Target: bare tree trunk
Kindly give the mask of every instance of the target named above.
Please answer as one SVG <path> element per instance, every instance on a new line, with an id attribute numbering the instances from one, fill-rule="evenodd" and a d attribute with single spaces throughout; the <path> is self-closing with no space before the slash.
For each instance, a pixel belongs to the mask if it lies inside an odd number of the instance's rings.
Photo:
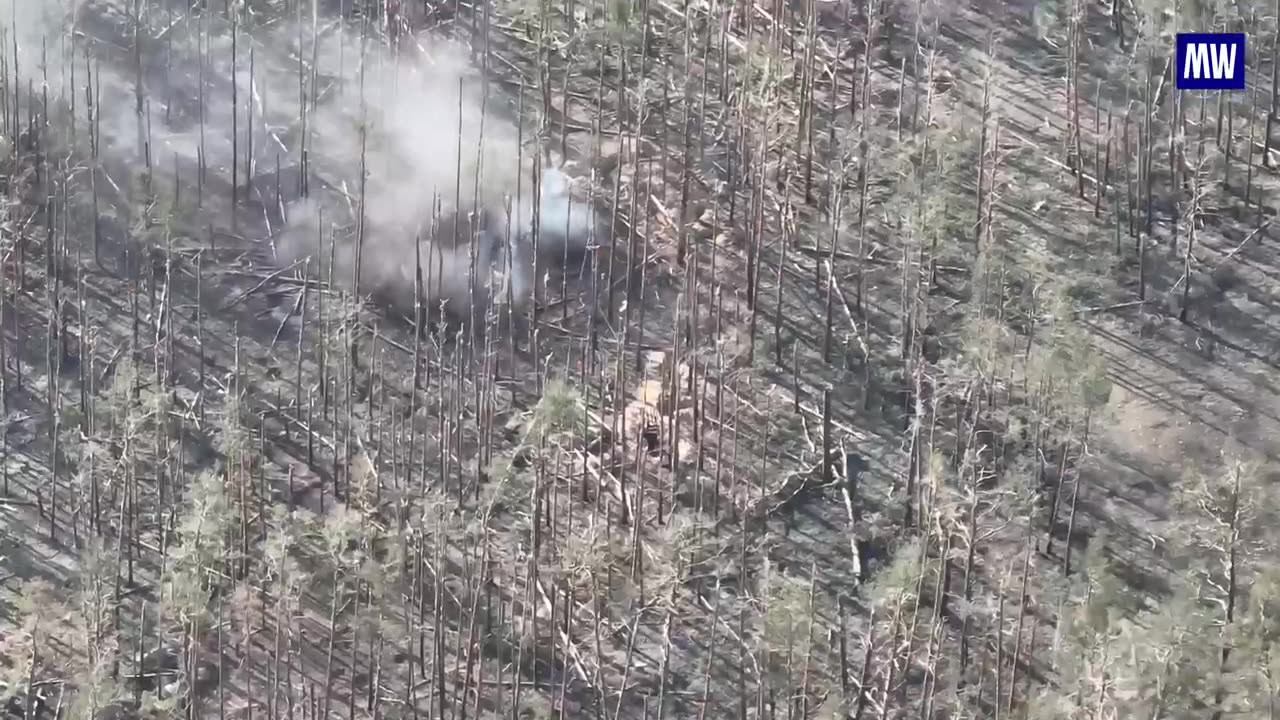
<path id="1" fill-rule="evenodd" d="M 1271 100 L 1264 133 L 1263 156 L 1263 165 L 1269 169 L 1272 165 L 1270 154 L 1274 125 L 1280 112 L 1280 26 L 1273 36 L 1272 56 Z M 1274 17 L 1280 17 L 1280 0 L 1276 0 Z"/>

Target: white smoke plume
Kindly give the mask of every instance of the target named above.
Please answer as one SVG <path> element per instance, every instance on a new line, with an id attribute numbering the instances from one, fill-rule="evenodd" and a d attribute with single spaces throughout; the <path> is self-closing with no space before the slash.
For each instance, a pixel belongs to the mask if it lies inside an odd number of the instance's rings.
<path id="1" fill-rule="evenodd" d="M 508 105 L 471 64 L 465 48 L 431 35 L 403 38 L 395 53 L 374 32 L 362 33 L 357 25 L 305 11 L 292 18 L 253 16 L 251 7 L 241 12 L 234 32 L 220 2 L 188 3 L 184 0 L 0 0 L 0 22 L 15 34 L 24 77 L 46 77 L 54 98 L 83 98 L 90 67 L 103 99 L 97 111 L 104 168 L 112 162 L 135 169 L 148 157 L 154 174 L 175 174 L 190 198 L 197 168 L 203 162 L 208 213 L 225 201 L 226 188 L 235 176 L 245 232 L 271 247 L 279 264 L 333 256 L 332 278 L 349 285 L 356 262 L 356 236 L 360 227 L 360 289 L 408 310 L 414 305 L 418 260 L 422 265 L 423 304 L 466 315 L 474 274 L 478 297 L 528 304 L 535 287 L 533 237 L 535 180 L 542 186 L 537 255 L 547 266 L 583 250 L 600 225 L 590 205 L 572 195 L 568 176 L 549 166 L 535 179 L 531 132 L 521 136 Z M 304 147 L 308 197 L 297 197 Z M 142 55 L 141 73 L 134 55 L 135 29 Z M 138 77 L 145 111 L 137 113 Z M 74 21 L 76 37 L 63 32 Z M 285 172 L 272 178 L 277 162 Z M 143 8 L 140 24 L 132 13 Z"/>
<path id="2" fill-rule="evenodd" d="M 483 83 L 456 47 L 438 40 L 427 53 L 404 54 L 393 58 L 383 47 L 365 54 L 365 79 L 362 91 L 358 68 L 350 69 L 344 83 L 347 100 L 328 105 L 314 116 L 309 143 L 320 151 L 315 174 L 322 179 L 361 165 L 361 150 L 367 170 L 364 189 L 363 234 L 359 260 L 361 289 L 375 292 L 394 303 L 411 306 L 421 264 L 423 301 L 432 306 L 445 301 L 447 310 L 465 314 L 469 309 L 473 274 L 478 298 L 509 299 L 523 307 L 530 299 L 534 288 L 533 241 L 535 179 L 539 180 L 542 201 L 538 213 L 540 255 L 549 261 L 582 249 L 592 232 L 594 222 L 589 204 L 572 199 L 567 176 L 551 168 L 534 178 L 532 149 L 521 149 L 518 129 L 497 102 L 485 102 Z M 325 231 L 314 224 L 321 215 L 312 201 L 289 208 L 291 230 L 283 244 L 289 257 L 314 249 Z M 355 261 L 355 237 L 349 237 L 336 254 L 338 272 L 349 273 Z M 369 63 L 376 67 L 377 82 L 370 83 Z M 348 194 L 358 187 L 347 179 Z"/>
<path id="3" fill-rule="evenodd" d="M 11 59 L 13 51 L 13 41 L 17 40 L 19 69 L 24 76 L 37 77 L 45 56 L 52 55 L 56 61 L 50 66 L 55 73 L 61 66 L 56 60 L 62 37 L 62 31 L 83 0 L 0 0 L 0 23 L 6 36 L 6 59 Z"/>

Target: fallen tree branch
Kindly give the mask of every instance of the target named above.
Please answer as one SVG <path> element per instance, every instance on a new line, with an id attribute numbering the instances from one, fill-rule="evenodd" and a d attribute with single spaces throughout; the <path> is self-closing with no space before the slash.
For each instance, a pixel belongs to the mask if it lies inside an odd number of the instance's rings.
<path id="1" fill-rule="evenodd" d="M 308 259 L 306 258 L 294 262 L 289 265 L 276 270 L 269 274 L 256 284 L 247 290 L 242 292 L 219 308 L 220 311 L 225 311 L 236 305 L 271 281 L 291 270 Z"/>
<path id="2" fill-rule="evenodd" d="M 1226 256 L 1214 265 L 1215 269 L 1223 265 L 1231 260 L 1243 249 L 1245 245 L 1265 231 L 1270 225 L 1273 218 L 1269 218 L 1246 237 Z"/>
<path id="3" fill-rule="evenodd" d="M 824 260 L 824 265 L 826 269 L 829 281 L 840 302 L 840 305 L 862 352 L 864 362 L 869 362 L 869 353 L 868 348 L 853 316 L 844 295 L 836 278 L 829 260 Z"/>
<path id="4" fill-rule="evenodd" d="M 856 531 L 856 517 L 849 488 L 850 483 L 847 477 L 841 484 L 841 492 L 847 515 L 849 524 L 848 534 L 851 552 L 851 560 L 852 570 L 856 579 L 860 583 L 863 576 L 863 572 Z M 842 452 L 846 451 L 841 442 Z"/>

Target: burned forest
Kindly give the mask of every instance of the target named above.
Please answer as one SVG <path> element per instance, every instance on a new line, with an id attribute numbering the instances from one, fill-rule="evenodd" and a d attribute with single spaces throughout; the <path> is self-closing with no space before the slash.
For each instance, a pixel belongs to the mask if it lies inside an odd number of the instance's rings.
<path id="1" fill-rule="evenodd" d="M 0 701 L 14 720 L 464 720 L 468 718 L 636 720 L 1047 720 L 1276 718 L 1280 696 L 1280 80 L 1280 2 L 1272 0 L 77 0 L 0 0 Z M 1175 40 L 1180 32 L 1245 33 L 1244 90 L 1180 90 Z"/>

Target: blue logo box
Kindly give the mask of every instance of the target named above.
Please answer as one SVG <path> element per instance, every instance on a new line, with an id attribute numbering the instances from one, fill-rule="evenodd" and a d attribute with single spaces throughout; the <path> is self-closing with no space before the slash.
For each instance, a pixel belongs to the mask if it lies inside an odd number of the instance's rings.
<path id="1" fill-rule="evenodd" d="M 1243 90 L 1245 86 L 1246 48 L 1246 35 L 1242 33 L 1178 33 L 1176 40 L 1176 55 L 1174 71 L 1176 76 L 1176 87 L 1180 90 Z"/>

